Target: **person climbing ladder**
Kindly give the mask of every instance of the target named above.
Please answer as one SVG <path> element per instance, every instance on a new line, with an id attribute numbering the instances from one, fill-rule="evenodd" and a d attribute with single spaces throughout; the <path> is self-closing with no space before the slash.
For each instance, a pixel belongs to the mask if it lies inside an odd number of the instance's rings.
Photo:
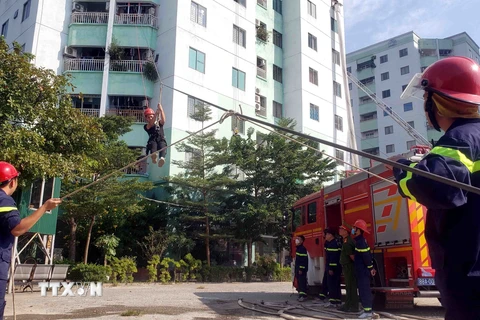
<path id="1" fill-rule="evenodd" d="M 167 144 L 165 138 L 163 126 L 164 126 L 166 120 L 164 111 L 160 102 L 155 113 L 151 108 L 145 108 L 144 115 L 147 123 L 144 125 L 144 129 L 147 133 L 149 137 L 146 147 L 146 154 L 152 154 L 151 158 L 153 163 L 157 163 L 157 151 L 160 150 L 160 158 L 158 161 L 158 167 L 162 167 L 165 162 L 166 150 Z"/>

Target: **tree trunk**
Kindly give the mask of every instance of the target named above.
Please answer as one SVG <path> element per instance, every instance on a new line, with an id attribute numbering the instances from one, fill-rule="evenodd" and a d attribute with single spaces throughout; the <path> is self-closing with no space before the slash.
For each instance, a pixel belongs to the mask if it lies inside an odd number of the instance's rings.
<path id="1" fill-rule="evenodd" d="M 205 218 L 206 224 L 206 242 L 205 240 L 206 246 L 206 254 L 208 266 L 212 265 L 211 264 L 210 257 L 210 243 L 209 239 L 210 237 L 210 233 L 209 220 L 207 214 Z"/>
<path id="2" fill-rule="evenodd" d="M 69 260 L 75 262 L 76 260 L 76 236 L 77 224 L 75 220 L 75 218 L 71 217 L 69 218 L 70 232 L 69 251 Z"/>
<path id="3" fill-rule="evenodd" d="M 247 264 L 249 268 L 252 264 L 252 239 L 249 239 L 247 243 L 247 254 L 248 264 Z"/>
<path id="4" fill-rule="evenodd" d="M 105 253 L 104 260 L 104 265 L 106 268 L 107 264 L 107 256 Z"/>
<path id="5" fill-rule="evenodd" d="M 94 223 L 95 223 L 95 216 L 93 216 L 91 220 L 87 236 L 85 248 L 84 257 L 84 264 L 87 264 L 89 247 L 91 238 L 91 235 Z"/>

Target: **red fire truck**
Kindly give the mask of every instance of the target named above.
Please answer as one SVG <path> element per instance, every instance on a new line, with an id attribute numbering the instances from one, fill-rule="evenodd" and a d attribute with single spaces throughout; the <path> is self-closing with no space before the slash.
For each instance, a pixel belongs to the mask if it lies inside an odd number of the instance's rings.
<path id="1" fill-rule="evenodd" d="M 314 292 L 321 288 L 324 271 L 324 244 L 323 231 L 326 227 L 337 229 L 344 222 L 352 226 L 358 218 L 366 221 L 371 232 L 365 235 L 374 257 L 374 268 L 378 271 L 372 283 L 372 290 L 385 293 L 397 291 L 411 296 L 412 306 L 414 296 L 425 296 L 440 297 L 435 287 L 434 271 L 431 267 L 425 235 L 426 208 L 418 203 L 401 197 L 395 185 L 371 175 L 370 172 L 393 181 L 393 173 L 381 164 L 370 168 L 369 173 L 361 172 L 326 187 L 320 191 L 307 196 L 297 201 L 292 210 L 292 228 L 293 234 L 291 248 L 293 260 L 295 256 L 294 237 L 300 235 L 305 237 L 305 246 L 309 255 L 309 269 L 307 274 L 309 289 Z"/>

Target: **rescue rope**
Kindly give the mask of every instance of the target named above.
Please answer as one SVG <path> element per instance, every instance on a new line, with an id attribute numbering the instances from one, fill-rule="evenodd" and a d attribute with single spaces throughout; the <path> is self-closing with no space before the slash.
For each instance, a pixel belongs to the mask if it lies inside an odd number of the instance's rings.
<path id="1" fill-rule="evenodd" d="M 253 123 L 257 123 L 271 127 L 278 130 L 323 144 L 370 159 L 395 168 L 421 176 L 441 183 L 480 195 L 480 188 L 475 187 L 455 180 L 446 178 L 441 176 L 412 167 L 407 166 L 392 160 L 386 159 L 367 153 L 363 151 L 357 150 L 335 143 L 315 137 L 290 129 L 286 128 L 258 119 L 248 116 L 239 114 L 234 111 L 234 116 L 238 116 L 244 120 Z M 170 86 L 163 84 L 166 87 L 170 89 L 186 95 L 188 96 L 188 93 L 178 89 L 170 87 Z M 230 111 L 220 106 L 206 102 L 211 106 L 220 110 L 227 112 Z M 373 174 L 367 169 L 368 174 Z"/>
<path id="2" fill-rule="evenodd" d="M 77 189 L 70 193 L 62 197 L 61 200 L 68 198 L 78 193 L 83 190 L 92 186 L 112 176 L 117 172 L 123 171 L 127 168 L 132 166 L 145 160 L 152 156 L 152 155 L 160 152 L 194 136 L 203 131 L 219 123 L 221 123 L 227 118 L 235 113 L 234 111 L 226 111 L 218 121 L 216 121 L 209 125 L 179 140 L 178 140 L 171 144 L 156 151 L 122 167 L 122 168 L 115 170 L 108 174 L 78 189 Z"/>

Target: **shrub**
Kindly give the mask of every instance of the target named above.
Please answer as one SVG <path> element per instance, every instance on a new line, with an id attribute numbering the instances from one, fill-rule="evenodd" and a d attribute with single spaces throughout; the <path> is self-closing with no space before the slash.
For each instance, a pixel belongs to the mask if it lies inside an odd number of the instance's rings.
<path id="1" fill-rule="evenodd" d="M 69 279 L 73 281 L 98 282 L 103 282 L 107 281 L 109 274 L 110 276 L 111 270 L 109 266 L 107 267 L 95 264 L 86 264 L 80 263 L 82 264 L 77 264 L 71 268 L 68 275 Z"/>

